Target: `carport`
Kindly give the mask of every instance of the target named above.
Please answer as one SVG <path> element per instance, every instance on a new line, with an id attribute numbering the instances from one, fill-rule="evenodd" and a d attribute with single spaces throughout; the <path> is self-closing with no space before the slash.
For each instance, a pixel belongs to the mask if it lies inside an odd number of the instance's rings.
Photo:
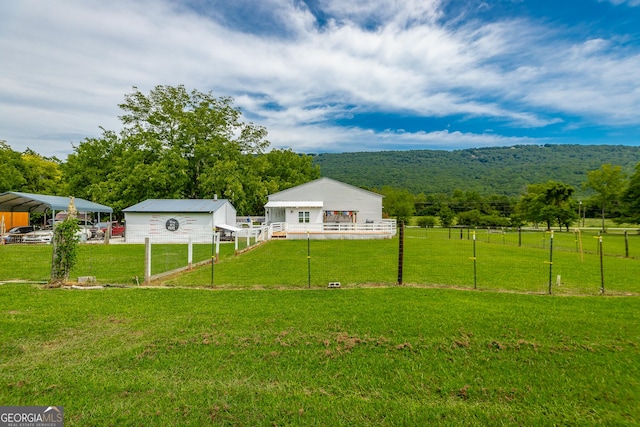
<path id="1" fill-rule="evenodd" d="M 57 212 L 66 211 L 69 206 L 71 198 L 69 197 L 44 195 L 16 192 L 5 192 L 0 195 L 0 211 L 7 212 L 24 212 L 33 213 L 38 212 L 45 213 L 45 220 L 50 212 L 53 221 Z M 107 214 L 108 212 L 110 221 L 114 210 L 110 207 L 78 198 L 74 198 L 74 203 L 78 212 L 102 213 Z"/>

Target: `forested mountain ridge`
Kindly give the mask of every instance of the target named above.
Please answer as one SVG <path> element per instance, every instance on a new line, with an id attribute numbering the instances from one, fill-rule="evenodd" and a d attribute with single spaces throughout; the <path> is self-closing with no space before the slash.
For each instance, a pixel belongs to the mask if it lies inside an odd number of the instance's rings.
<path id="1" fill-rule="evenodd" d="M 572 185 L 578 193 L 583 192 L 582 183 L 586 181 L 587 172 L 597 169 L 604 164 L 620 165 L 626 173 L 631 174 L 636 164 L 640 162 L 640 147 L 615 145 L 550 145 L 522 145 L 507 147 L 476 148 L 450 151 L 438 150 L 383 151 L 379 152 L 327 153 L 314 155 L 314 163 L 321 167 L 321 175 L 369 189 L 380 188 L 386 185 L 407 190 L 415 194 L 450 193 L 457 189 L 465 191 L 475 191 L 481 194 L 495 194 L 513 196 L 521 195 L 529 184 L 542 183 L 552 180 Z"/>

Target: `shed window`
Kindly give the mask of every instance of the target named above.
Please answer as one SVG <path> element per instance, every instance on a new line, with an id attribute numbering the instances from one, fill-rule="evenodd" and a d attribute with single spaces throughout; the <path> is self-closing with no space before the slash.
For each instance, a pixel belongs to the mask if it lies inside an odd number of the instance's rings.
<path id="1" fill-rule="evenodd" d="M 300 212 L 299 213 L 299 223 L 309 223 L 310 221 L 310 212 L 308 211 L 302 211 Z"/>

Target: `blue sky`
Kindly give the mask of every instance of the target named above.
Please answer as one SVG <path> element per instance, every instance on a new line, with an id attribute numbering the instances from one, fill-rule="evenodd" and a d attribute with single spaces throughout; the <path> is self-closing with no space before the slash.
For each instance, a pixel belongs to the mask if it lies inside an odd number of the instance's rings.
<path id="1" fill-rule="evenodd" d="M 55 0 L 0 1 L 0 138 L 18 152 L 28 148 L 64 159 L 84 138 L 100 136 L 100 128 L 120 130 L 118 105 L 134 85 L 145 92 L 157 85 L 176 85 L 233 98 L 247 120 L 267 127 L 272 148 L 288 148 L 307 153 L 423 149 L 447 149 L 524 144 L 640 144 L 640 0 L 382 0 L 360 1 L 328 0 Z"/>

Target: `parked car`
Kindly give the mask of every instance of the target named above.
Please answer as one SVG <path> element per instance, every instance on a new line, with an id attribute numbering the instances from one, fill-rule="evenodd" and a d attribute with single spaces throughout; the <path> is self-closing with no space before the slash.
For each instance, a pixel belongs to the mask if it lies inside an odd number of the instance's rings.
<path id="1" fill-rule="evenodd" d="M 26 234 L 34 231 L 34 227 L 30 226 L 21 226 L 17 227 L 14 227 L 7 232 L 7 233 L 2 236 L 2 238 L 5 244 L 14 243 L 21 243 L 24 236 Z"/>
<path id="2" fill-rule="evenodd" d="M 27 234 L 23 238 L 23 243 L 43 243 L 50 244 L 52 240 L 53 236 L 53 230 L 49 229 L 42 229 L 40 230 L 33 231 Z"/>
<path id="3" fill-rule="evenodd" d="M 95 226 L 91 221 L 84 219 L 77 219 L 77 222 L 81 229 L 85 234 L 87 239 L 96 238 L 95 231 L 96 231 Z M 47 222 L 47 228 L 50 229 L 52 224 L 56 224 L 64 221 L 57 219 L 55 221 L 49 220 Z M 56 214 L 56 218 L 59 216 Z M 66 213 L 65 216 L 66 219 Z"/>
<path id="4" fill-rule="evenodd" d="M 90 221 L 82 219 L 78 219 L 78 223 L 81 228 L 82 231 L 86 234 L 86 238 L 85 240 L 97 237 L 94 231 L 95 227 L 95 225 Z"/>
<path id="5" fill-rule="evenodd" d="M 53 230 L 49 228 L 33 231 L 24 235 L 22 242 L 25 243 L 40 243 L 51 244 L 53 237 Z M 82 227 L 76 234 L 78 237 L 79 242 L 86 242 L 89 236 L 88 232 Z"/>
<path id="6" fill-rule="evenodd" d="M 99 222 L 91 229 L 93 233 L 97 235 L 92 237 L 104 238 L 104 236 L 107 232 L 109 224 L 109 222 Z M 117 221 L 111 221 L 111 237 L 120 236 L 124 236 L 125 230 L 125 226 Z"/>

